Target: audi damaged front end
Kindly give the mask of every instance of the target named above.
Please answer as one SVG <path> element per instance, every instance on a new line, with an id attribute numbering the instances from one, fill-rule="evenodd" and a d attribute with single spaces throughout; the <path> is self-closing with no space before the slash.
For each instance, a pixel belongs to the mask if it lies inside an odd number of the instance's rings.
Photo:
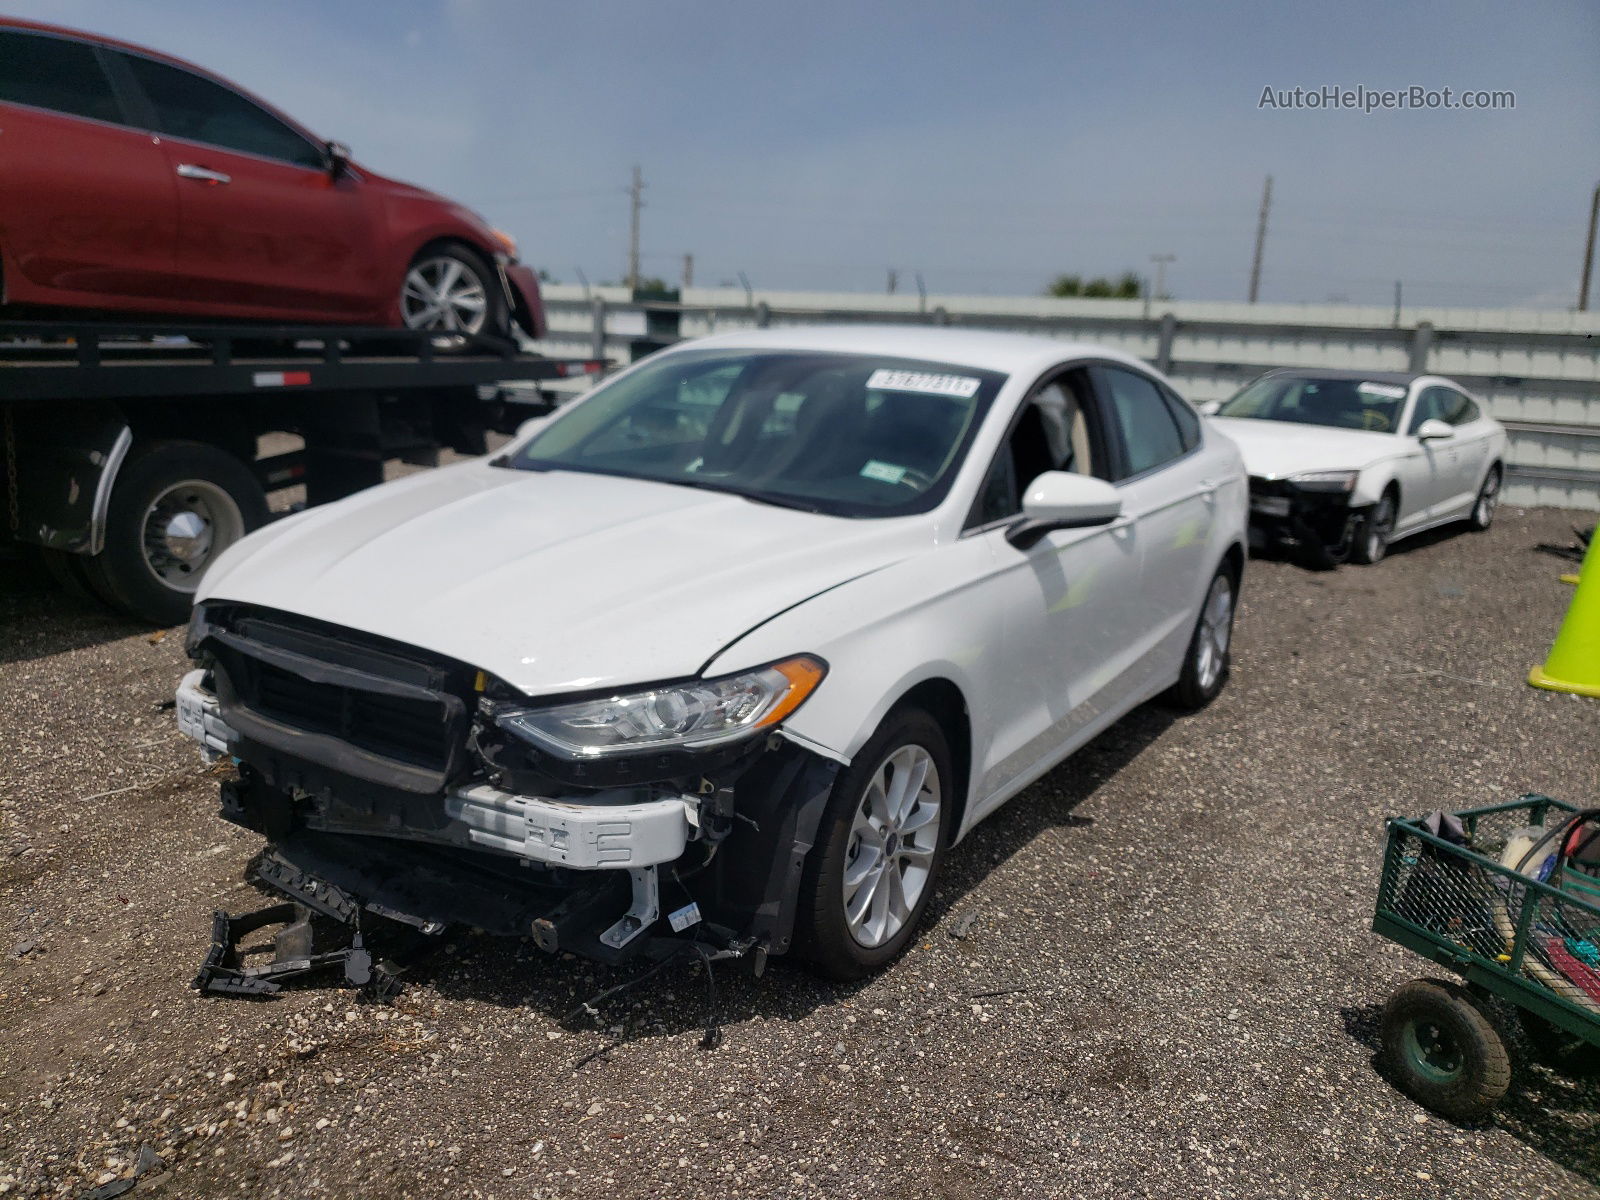
<path id="1" fill-rule="evenodd" d="M 1331 564 L 1345 561 L 1371 505 L 1356 500 L 1360 472 L 1354 470 L 1310 471 L 1277 479 L 1254 475 L 1249 478 L 1251 543 L 1254 549 L 1283 548 L 1299 551 L 1320 562 Z"/>
<path id="2" fill-rule="evenodd" d="M 357 909 L 434 931 L 454 925 L 531 938 L 540 947 L 613 963 L 687 938 L 727 954 L 788 950 L 800 867 L 838 765 L 783 737 L 782 724 L 820 685 L 828 666 L 804 653 L 735 675 L 529 697 L 475 664 L 352 628 L 254 604 L 214 600 L 195 609 L 186 647 L 195 664 L 178 690 L 178 723 L 208 757 L 236 764 L 221 786 L 221 816 L 268 839 L 263 879 L 294 899 L 341 917 Z"/>

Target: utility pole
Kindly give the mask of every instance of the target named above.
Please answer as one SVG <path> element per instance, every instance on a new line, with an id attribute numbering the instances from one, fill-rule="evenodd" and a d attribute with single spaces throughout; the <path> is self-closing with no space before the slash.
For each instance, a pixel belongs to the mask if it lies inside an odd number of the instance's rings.
<path id="1" fill-rule="evenodd" d="M 1577 310 L 1581 312 L 1587 311 L 1597 232 L 1597 223 L 1600 223 L 1600 184 L 1597 184 L 1593 195 Z"/>
<path id="2" fill-rule="evenodd" d="M 1272 194 L 1272 178 L 1269 174 L 1266 178 L 1259 216 L 1249 288 L 1249 303 L 1255 303 L 1258 297 L 1260 276 Z"/>
<path id="3" fill-rule="evenodd" d="M 638 289 L 639 277 L 640 212 L 643 206 L 642 193 L 646 185 L 642 178 L 640 166 L 634 165 L 631 186 L 627 189 L 631 199 L 631 216 L 628 282 L 630 290 Z"/>
<path id="4" fill-rule="evenodd" d="M 886 281 L 886 294 L 892 295 L 896 293 L 898 282 L 898 273 L 896 269 L 888 267 Z"/>
<path id="5" fill-rule="evenodd" d="M 1398 329 L 1401 323 L 1402 297 L 1402 281 L 1396 279 L 1394 293 L 1394 303 L 1393 326 Z"/>
<path id="6" fill-rule="evenodd" d="M 693 286 L 693 277 L 694 257 L 692 253 L 686 253 L 683 257 L 682 280 L 682 289 L 686 291 Z"/>
<path id="7" fill-rule="evenodd" d="M 1166 265 L 1176 260 L 1176 254 L 1167 253 L 1150 256 L 1150 261 L 1156 265 L 1157 272 L 1154 298 L 1159 301 L 1167 299 L 1164 283 Z"/>

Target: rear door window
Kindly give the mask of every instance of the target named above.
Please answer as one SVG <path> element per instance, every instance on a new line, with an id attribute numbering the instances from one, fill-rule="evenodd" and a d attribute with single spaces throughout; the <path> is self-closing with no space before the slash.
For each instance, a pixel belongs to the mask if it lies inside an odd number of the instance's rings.
<path id="1" fill-rule="evenodd" d="M 160 129 L 167 135 L 320 170 L 326 165 L 322 149 L 264 109 L 223 85 L 185 70 L 136 55 L 124 55 L 130 70 L 154 109 Z"/>
<path id="2" fill-rule="evenodd" d="M 1187 450 L 1174 415 L 1155 382 L 1134 372 L 1120 367 L 1098 366 L 1093 371 L 1111 409 L 1113 421 L 1120 434 L 1125 456 L 1124 478 L 1140 475 L 1181 457 Z"/>
<path id="3" fill-rule="evenodd" d="M 1433 386 L 1424 389 L 1420 395 L 1407 429 L 1408 435 L 1415 435 L 1423 423 L 1429 420 L 1446 420 L 1446 413 L 1449 407 L 1448 390 L 1441 387 Z"/>
<path id="4" fill-rule="evenodd" d="M 1166 389 L 1162 389 L 1162 394 L 1179 429 L 1183 447 L 1187 451 L 1199 445 L 1201 438 L 1201 428 L 1199 416 L 1191 407 L 1175 394 Z"/>
<path id="5" fill-rule="evenodd" d="M 123 116 L 107 76 L 92 45 L 80 41 L 11 30 L 0 30 L 0 101 L 28 105 L 72 116 L 122 123 Z"/>
<path id="6" fill-rule="evenodd" d="M 1476 403 L 1465 395 L 1452 389 L 1441 389 L 1444 393 L 1443 407 L 1444 411 L 1443 419 L 1453 426 L 1465 425 L 1478 420 L 1480 412 Z"/>

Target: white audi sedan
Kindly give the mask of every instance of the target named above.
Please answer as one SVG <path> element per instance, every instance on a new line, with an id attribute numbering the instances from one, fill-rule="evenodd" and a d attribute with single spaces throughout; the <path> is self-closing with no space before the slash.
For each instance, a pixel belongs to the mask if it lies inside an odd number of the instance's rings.
<path id="1" fill-rule="evenodd" d="M 236 758 L 238 775 L 223 784 L 222 815 L 270 839 L 264 877 L 298 899 L 346 917 L 356 905 L 431 928 L 458 922 L 607 961 L 685 951 L 760 957 L 797 949 L 826 975 L 855 978 L 888 962 L 911 938 L 949 850 L 976 823 L 1135 706 L 1164 693 L 1190 709 L 1210 702 L 1228 679 L 1231 626 L 1246 552 L 1247 487 L 1239 451 L 1145 365 L 1116 351 L 1027 337 L 929 328 L 760 330 L 691 342 L 643 359 L 488 457 L 416 475 L 280 521 L 234 546 L 204 578 L 187 645 L 196 665 L 179 689 L 179 722 L 210 754 Z"/>
<path id="2" fill-rule="evenodd" d="M 1348 560 L 1368 565 L 1382 560 L 1393 540 L 1462 520 L 1481 531 L 1490 527 L 1504 478 L 1505 430 L 1457 383 L 1439 376 L 1320 370 L 1277 370 L 1258 378 L 1225 403 L 1203 405 L 1213 424 L 1240 445 L 1250 477 L 1253 536 L 1258 544 L 1291 543 L 1326 565 Z"/>

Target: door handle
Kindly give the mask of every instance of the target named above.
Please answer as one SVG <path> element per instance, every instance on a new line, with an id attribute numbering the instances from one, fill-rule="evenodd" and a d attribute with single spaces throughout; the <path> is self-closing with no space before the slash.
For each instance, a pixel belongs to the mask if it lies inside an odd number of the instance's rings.
<path id="1" fill-rule="evenodd" d="M 213 185 L 231 183 L 231 177 L 223 172 L 216 171 L 194 164 L 183 163 L 176 168 L 176 173 L 181 177 L 198 180 Z"/>

